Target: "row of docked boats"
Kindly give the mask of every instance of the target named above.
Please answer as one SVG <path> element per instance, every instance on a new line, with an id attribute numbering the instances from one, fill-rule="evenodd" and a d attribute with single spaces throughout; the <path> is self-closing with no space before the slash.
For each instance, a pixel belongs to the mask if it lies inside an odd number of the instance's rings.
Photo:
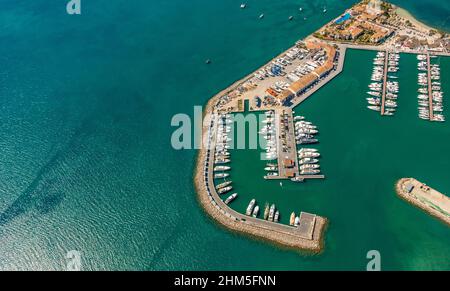
<path id="1" fill-rule="evenodd" d="M 367 108 L 371 110 L 381 112 L 383 91 L 385 90 L 385 95 L 384 114 L 389 116 L 394 114 L 396 110 L 399 86 L 398 81 L 394 80 L 398 78 L 395 74 L 399 69 L 399 64 L 400 54 L 393 52 L 392 53 L 386 52 L 377 52 L 376 56 L 373 61 L 374 66 L 371 77 L 371 82 L 368 86 L 370 90 L 366 93 L 371 96 L 366 98 L 368 104 Z M 385 84 L 386 88 L 383 88 L 385 79 L 385 70 L 387 75 Z"/>
<path id="2" fill-rule="evenodd" d="M 320 167 L 319 162 L 320 154 L 317 149 L 309 148 L 301 148 L 298 152 L 299 166 L 300 174 L 303 175 L 315 175 L 320 173 Z"/>
<path id="3" fill-rule="evenodd" d="M 246 214 L 247 216 L 251 216 L 255 218 L 258 216 L 259 212 L 259 207 L 256 202 L 256 199 L 252 199 L 249 203 L 246 210 Z"/>
<path id="4" fill-rule="evenodd" d="M 216 190 L 219 195 L 224 195 L 228 193 L 233 189 L 232 185 L 232 181 L 227 179 L 230 175 L 227 171 L 231 170 L 231 167 L 228 165 L 231 161 L 229 152 L 231 139 L 229 136 L 231 129 L 232 118 L 230 114 L 224 114 L 219 117 L 219 123 L 217 128 L 216 139 L 215 151 L 214 164 L 214 179 L 222 179 L 225 181 L 220 183 L 215 186 Z M 224 200 L 224 203 L 228 205 L 230 203 L 237 198 L 238 194 L 237 193 L 233 193 Z"/>
<path id="5" fill-rule="evenodd" d="M 273 204 L 269 206 L 269 203 L 266 203 L 263 215 L 264 220 L 266 220 L 274 222 L 279 222 L 280 214 L 279 210 L 277 210 L 275 204 Z"/>
<path id="6" fill-rule="evenodd" d="M 300 213 L 298 217 L 295 212 L 292 212 L 290 216 L 290 220 L 289 224 L 292 226 L 297 226 L 295 227 L 299 226 L 300 222 Z"/>
<path id="7" fill-rule="evenodd" d="M 259 132 L 266 141 L 266 146 L 264 155 L 265 159 L 269 161 L 273 161 L 278 159 L 278 149 L 276 136 L 275 117 L 275 112 L 271 110 L 265 112 L 265 120 L 262 121 L 263 125 L 261 130 Z M 274 163 L 268 163 L 264 169 L 267 173 L 264 177 L 265 179 L 278 176 L 278 164 Z"/>
<path id="8" fill-rule="evenodd" d="M 314 136 L 319 133 L 317 126 L 310 122 L 305 120 L 306 119 L 302 116 L 295 116 L 294 119 L 295 134 L 296 142 L 297 145 L 312 144 L 318 143 L 318 139 Z"/>
<path id="9" fill-rule="evenodd" d="M 434 56 L 430 56 L 430 65 L 428 62 L 428 57 L 422 54 L 417 56 L 418 61 L 418 83 L 419 87 L 418 92 L 418 115 L 420 119 L 442 122 L 445 121 L 445 117 L 443 113 L 443 91 L 441 90 L 440 73 L 440 68 L 439 64 L 431 64 L 431 59 L 436 57 Z"/>

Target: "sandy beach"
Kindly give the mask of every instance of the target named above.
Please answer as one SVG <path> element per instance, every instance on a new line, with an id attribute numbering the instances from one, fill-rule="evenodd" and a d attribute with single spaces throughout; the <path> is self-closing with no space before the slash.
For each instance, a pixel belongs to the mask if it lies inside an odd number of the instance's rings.
<path id="1" fill-rule="evenodd" d="M 411 13 L 406 10 L 402 8 L 397 6 L 395 10 L 396 12 L 399 16 L 408 20 L 415 26 L 419 29 L 426 31 L 432 30 L 434 29 L 430 27 L 416 19 Z"/>

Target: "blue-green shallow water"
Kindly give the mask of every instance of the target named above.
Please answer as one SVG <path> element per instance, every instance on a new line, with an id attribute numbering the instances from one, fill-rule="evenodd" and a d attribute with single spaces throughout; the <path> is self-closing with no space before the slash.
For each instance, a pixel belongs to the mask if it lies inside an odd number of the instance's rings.
<path id="1" fill-rule="evenodd" d="M 251 71 L 340 13 L 355 1 L 247 1 L 248 9 L 241 11 L 238 6 L 242 1 L 108 1 L 83 1 L 83 16 L 67 16 L 64 3 L 50 3 L 44 0 L 26 1 L 1 0 L 0 25 L 0 240 L 0 269 L 65 269 L 65 252 L 75 249 L 82 252 L 83 269 L 141 269 L 146 270 L 203 269 L 282 269 L 364 269 L 368 249 L 380 249 L 383 269 L 449 269 L 450 235 L 448 227 L 396 198 L 392 190 L 395 178 L 414 175 L 448 194 L 449 157 L 448 153 L 449 125 L 422 123 L 416 116 L 416 73 L 414 56 L 402 56 L 400 109 L 394 119 L 382 119 L 365 109 L 364 97 L 371 67 L 358 67 L 373 57 L 371 52 L 350 51 L 344 73 L 298 109 L 321 128 L 321 163 L 328 180 L 297 185 L 286 183 L 281 192 L 278 184 L 261 181 L 262 170 L 245 151 L 233 155 L 233 180 L 242 196 L 233 207 L 240 208 L 244 203 L 246 192 L 279 205 L 285 222 L 291 207 L 324 215 L 332 220 L 326 238 L 326 251 L 320 256 L 304 256 L 232 234 L 214 225 L 202 212 L 196 200 L 192 180 L 195 151 L 175 151 L 170 146 L 170 119 L 177 112 L 192 114 L 192 106 L 204 104 L 210 96 Z M 430 0 L 426 1 L 396 1 L 428 24 L 448 29 L 449 4 L 445 1 Z M 298 6 L 303 6 L 307 20 L 301 16 L 288 23 L 288 15 L 298 15 Z M 442 78 L 448 80 L 449 62 L 442 59 Z M 214 60 L 212 66 L 203 65 L 206 58 Z M 267 15 L 261 22 L 257 18 L 260 13 Z M 249 175 L 249 167 L 254 167 L 255 174 Z M 328 13 L 320 13 L 326 4 Z M 253 184 L 259 188 L 246 191 Z"/>

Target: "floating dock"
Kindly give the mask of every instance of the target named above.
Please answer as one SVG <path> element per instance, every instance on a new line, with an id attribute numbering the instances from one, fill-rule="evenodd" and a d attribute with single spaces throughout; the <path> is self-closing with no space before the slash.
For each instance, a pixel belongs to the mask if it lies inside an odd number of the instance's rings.
<path id="1" fill-rule="evenodd" d="M 441 220 L 450 226 L 450 198 L 447 196 L 437 191 L 413 178 L 403 178 L 398 181 L 396 185 L 396 191 L 399 196 L 408 202 L 422 209 L 431 215 Z"/>

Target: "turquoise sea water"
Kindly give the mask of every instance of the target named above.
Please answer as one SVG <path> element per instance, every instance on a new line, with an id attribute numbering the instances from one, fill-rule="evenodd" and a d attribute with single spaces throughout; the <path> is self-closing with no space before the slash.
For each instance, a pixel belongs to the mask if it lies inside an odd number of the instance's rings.
<path id="1" fill-rule="evenodd" d="M 193 105 L 203 105 L 212 95 L 253 70 L 342 12 L 355 1 L 293 1 L 247 0 L 248 10 L 239 10 L 240 1 L 152 1 L 83 1 L 82 16 L 67 16 L 64 1 L 24 1 L 0 0 L 0 190 L 0 269 L 65 269 L 67 250 L 80 250 L 83 269 L 193 270 L 225 269 L 292 270 L 365 269 L 367 250 L 380 250 L 383 269 L 450 269 L 450 232 L 448 227 L 395 197 L 392 183 L 401 176 L 414 176 L 446 193 L 450 193 L 448 148 L 450 128 L 448 124 L 432 124 L 418 120 L 416 112 L 416 61 L 413 56 L 401 55 L 399 110 L 394 118 L 381 118 L 365 108 L 365 93 L 370 74 L 373 52 L 349 51 L 343 73 L 297 109 L 320 127 L 321 164 L 328 179 L 299 185 L 287 183 L 283 186 L 262 180 L 262 167 L 257 163 L 258 152 L 233 152 L 233 179 L 241 197 L 232 206 L 241 211 L 251 195 L 261 201 L 274 202 L 281 208 L 283 222 L 294 208 L 316 213 L 330 218 L 325 252 L 317 256 L 305 256 L 235 235 L 218 227 L 205 216 L 196 200 L 192 180 L 196 151 L 175 151 L 170 147 L 171 117 L 178 112 L 193 114 Z M 449 30 L 449 3 L 441 0 L 396 1 L 425 23 Z M 441 59 L 442 80 L 449 80 L 450 60 Z M 208 66 L 203 63 L 208 57 L 214 62 Z M 292 22 L 286 21 L 290 15 L 296 16 Z M 266 15 L 262 21 L 257 18 L 262 13 Z M 444 91 L 450 92 L 448 81 Z M 328 13 L 321 12 L 326 5 Z"/>

